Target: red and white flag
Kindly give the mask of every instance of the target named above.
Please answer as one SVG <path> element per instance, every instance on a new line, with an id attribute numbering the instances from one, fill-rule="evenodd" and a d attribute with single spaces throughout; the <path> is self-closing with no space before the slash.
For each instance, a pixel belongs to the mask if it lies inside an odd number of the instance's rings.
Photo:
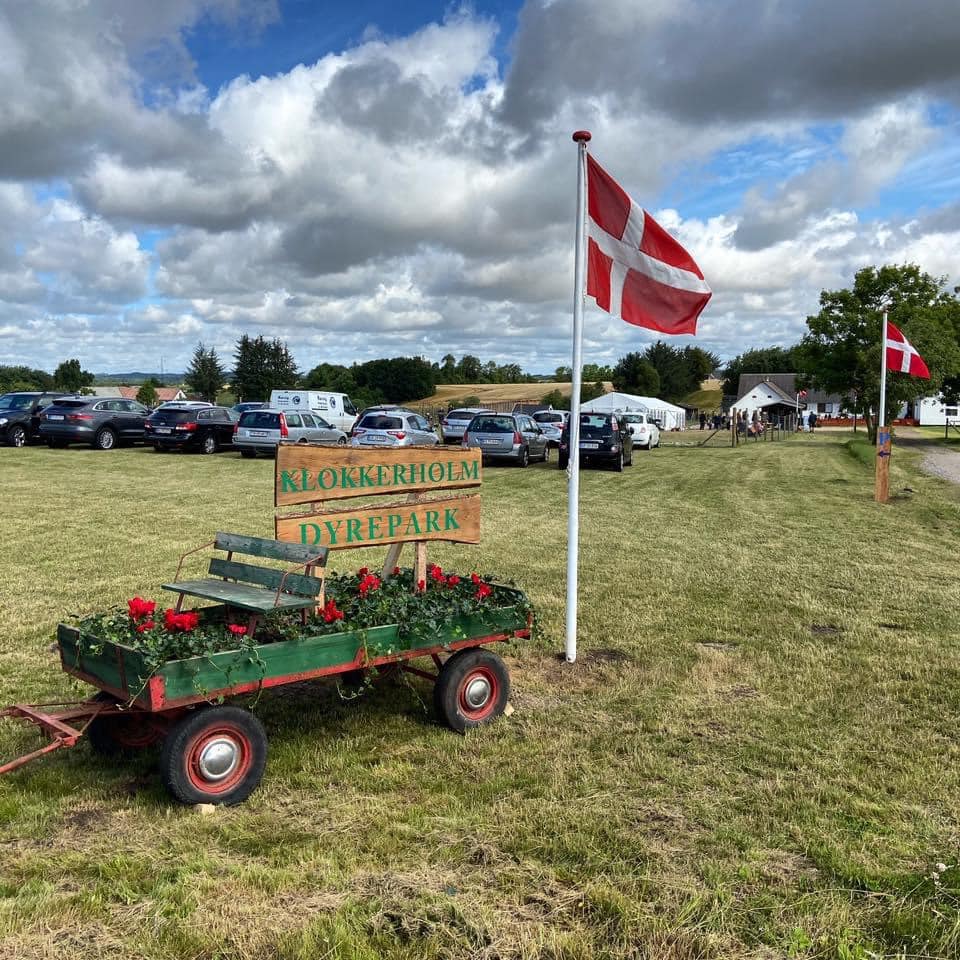
<path id="1" fill-rule="evenodd" d="M 905 373 L 918 378 L 930 379 L 930 373 L 925 363 L 917 351 L 906 339 L 900 330 L 888 320 L 886 326 L 886 362 L 889 370 Z"/>
<path id="2" fill-rule="evenodd" d="M 626 193 L 588 153 L 587 157 L 588 227 L 587 292 L 601 308 L 629 323 L 671 334 L 695 334 L 697 320 L 712 294 L 697 265 L 684 248 Z"/>

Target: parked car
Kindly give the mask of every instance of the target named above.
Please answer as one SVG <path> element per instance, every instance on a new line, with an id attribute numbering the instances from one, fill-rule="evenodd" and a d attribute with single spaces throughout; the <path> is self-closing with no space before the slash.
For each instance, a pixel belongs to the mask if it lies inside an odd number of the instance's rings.
<path id="1" fill-rule="evenodd" d="M 628 426 L 633 436 L 633 446 L 648 450 L 652 450 L 660 445 L 660 430 L 658 424 L 645 413 L 624 413 L 619 415 Z"/>
<path id="2" fill-rule="evenodd" d="M 170 408 L 175 409 L 209 408 L 215 405 L 207 401 L 187 400 L 173 400 L 167 401 L 159 405 L 158 409 Z"/>
<path id="3" fill-rule="evenodd" d="M 199 451 L 205 454 L 212 454 L 218 450 L 231 448 L 236 417 L 229 409 L 221 406 L 185 407 L 174 404 L 164 404 L 152 413 L 145 422 L 145 442 L 153 444 L 156 453 L 179 449 Z"/>
<path id="4" fill-rule="evenodd" d="M 357 418 L 357 411 L 349 396 L 343 393 L 318 390 L 272 390 L 270 396 L 269 408 L 287 411 L 305 412 L 320 416 L 334 427 L 350 433 L 354 426 Z"/>
<path id="5" fill-rule="evenodd" d="M 429 422 L 422 416 L 406 408 L 392 407 L 388 408 L 373 408 L 364 413 L 353 430 L 351 445 L 359 447 L 373 446 L 390 447 L 400 447 L 420 445 L 435 445 L 440 443 L 440 439 Z"/>
<path id="6" fill-rule="evenodd" d="M 101 450 L 109 450 L 121 444 L 131 444 L 143 440 L 145 431 L 144 424 L 150 413 L 149 409 L 136 401 L 120 398 L 65 397 L 58 400 L 42 413 L 40 423 L 40 435 L 51 448 L 60 448 L 72 443 L 85 443 Z"/>
<path id="7" fill-rule="evenodd" d="M 238 416 L 250 410 L 264 409 L 269 408 L 269 404 L 265 402 L 260 402 L 247 401 L 234 404 L 230 409 Z"/>
<path id="8" fill-rule="evenodd" d="M 312 413 L 266 408 L 243 412 L 233 429 L 233 446 L 246 458 L 254 458 L 258 452 L 267 455 L 274 455 L 281 441 L 304 443 L 311 442 L 342 445 L 347 444 L 347 434 L 331 425 L 322 418 Z"/>
<path id="9" fill-rule="evenodd" d="M 494 413 L 490 408 L 475 407 L 451 409 L 440 421 L 440 432 L 444 443 L 460 443 L 468 425 L 477 414 Z"/>
<path id="10" fill-rule="evenodd" d="M 539 425 L 546 435 L 551 446 L 558 448 L 563 428 L 569 417 L 569 411 L 547 409 L 535 411 L 532 415 L 532 419 Z"/>
<path id="11" fill-rule="evenodd" d="M 40 438 L 39 427 L 41 413 L 59 398 L 70 395 L 60 392 L 10 392 L 0 396 L 0 435 L 8 446 L 21 447 Z"/>
<path id="12" fill-rule="evenodd" d="M 620 413 L 580 413 L 579 459 L 581 465 L 602 464 L 612 466 L 617 472 L 632 464 L 633 439 L 628 426 Z M 559 469 L 566 469 L 570 455 L 569 441 L 570 425 L 569 420 L 563 430 L 558 457 Z"/>
<path id="13" fill-rule="evenodd" d="M 522 414 L 503 414 L 490 413 L 477 415 L 469 424 L 464 434 L 462 443 L 464 447 L 480 447 L 484 463 L 491 460 L 511 460 L 521 467 L 526 467 L 532 459 L 539 459 L 546 463 L 549 457 L 549 447 L 547 438 L 540 426 L 534 422 L 530 416 Z"/>

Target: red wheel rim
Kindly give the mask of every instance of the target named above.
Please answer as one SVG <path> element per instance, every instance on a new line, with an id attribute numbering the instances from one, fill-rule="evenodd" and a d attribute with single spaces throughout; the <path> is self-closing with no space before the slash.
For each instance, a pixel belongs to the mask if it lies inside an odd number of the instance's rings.
<path id="1" fill-rule="evenodd" d="M 191 740 L 185 751 L 186 773 L 190 783 L 197 791 L 210 795 L 222 795 L 232 790 L 246 777 L 253 763 L 253 750 L 250 740 L 243 731 L 232 725 L 224 725 L 204 730 Z"/>
<path id="2" fill-rule="evenodd" d="M 481 665 L 468 672 L 461 682 L 458 691 L 458 706 L 462 715 L 469 720 L 480 723 L 494 713 L 500 695 L 500 683 L 497 674 L 487 666 Z"/>

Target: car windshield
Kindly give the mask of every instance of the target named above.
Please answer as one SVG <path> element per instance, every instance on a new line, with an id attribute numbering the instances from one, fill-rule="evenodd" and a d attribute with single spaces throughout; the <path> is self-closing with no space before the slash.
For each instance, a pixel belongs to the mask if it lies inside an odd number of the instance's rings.
<path id="1" fill-rule="evenodd" d="M 87 406 L 90 401 L 88 401 L 81 399 L 64 399 L 62 400 L 57 400 L 52 406 L 64 408 L 77 408 Z"/>
<path id="2" fill-rule="evenodd" d="M 451 420 L 472 420 L 476 415 L 476 411 L 474 411 L 463 409 L 450 411 L 446 416 L 446 419 Z"/>
<path id="3" fill-rule="evenodd" d="M 248 428 L 271 429 L 279 429 L 279 413 L 258 410 L 256 411 L 248 411 L 242 414 L 239 422 L 241 426 Z"/>
<path id="4" fill-rule="evenodd" d="M 537 422 L 542 424 L 549 423 L 562 423 L 565 419 L 562 413 L 552 412 L 535 413 L 532 418 Z"/>
<path id="5" fill-rule="evenodd" d="M 0 410 L 20 410 L 29 408 L 35 399 L 34 395 L 26 394 L 8 394 L 0 398 Z"/>
<path id="6" fill-rule="evenodd" d="M 481 416 L 474 419 L 469 428 L 470 432 L 477 433 L 513 433 L 517 429 L 513 419 L 510 417 Z"/>
<path id="7" fill-rule="evenodd" d="M 372 414 L 364 417 L 360 426 L 366 429 L 383 430 L 400 430 L 403 426 L 403 422 L 401 418 L 376 414 Z"/>
<path id="8" fill-rule="evenodd" d="M 641 423 L 645 422 L 642 415 L 632 414 L 625 414 L 620 416 L 622 420 L 627 423 Z"/>
<path id="9" fill-rule="evenodd" d="M 611 421 L 607 417 L 585 414 L 580 417 L 580 430 L 581 436 L 599 437 L 610 434 L 612 431 Z"/>

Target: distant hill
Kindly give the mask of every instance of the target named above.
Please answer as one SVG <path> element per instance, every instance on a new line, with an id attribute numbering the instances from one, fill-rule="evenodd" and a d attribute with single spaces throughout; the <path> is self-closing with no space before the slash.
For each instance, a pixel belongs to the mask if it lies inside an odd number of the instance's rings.
<path id="1" fill-rule="evenodd" d="M 181 384 L 185 375 L 181 372 L 130 372 L 128 373 L 94 373 L 95 385 L 125 384 L 134 385 L 142 384 L 152 377 L 166 385 Z"/>

